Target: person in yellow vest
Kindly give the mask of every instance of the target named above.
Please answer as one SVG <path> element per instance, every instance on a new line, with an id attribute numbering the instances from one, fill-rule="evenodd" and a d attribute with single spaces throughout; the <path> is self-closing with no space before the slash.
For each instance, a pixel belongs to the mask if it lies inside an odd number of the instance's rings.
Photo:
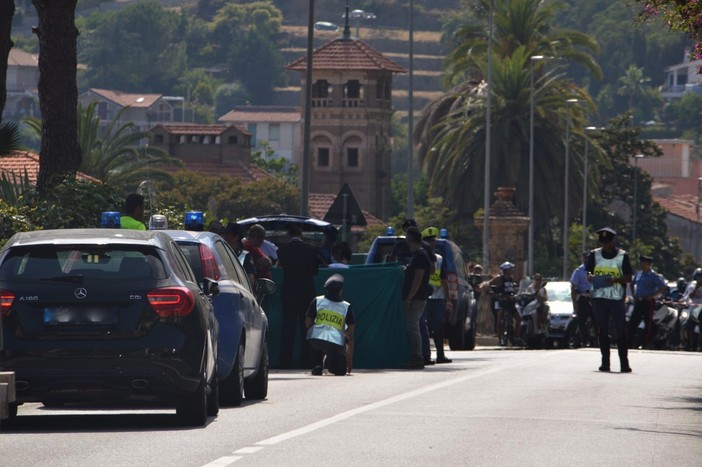
<path id="1" fill-rule="evenodd" d="M 625 326 L 626 322 L 625 297 L 626 285 L 631 281 L 633 272 L 627 252 L 614 246 L 616 232 L 608 226 L 597 231 L 601 247 L 594 250 L 590 253 L 586 263 L 586 269 L 588 273 L 588 279 L 592 284 L 591 300 L 593 311 L 598 328 L 600 350 L 602 359 L 599 371 L 610 372 L 610 340 L 609 331 L 611 322 L 616 333 L 617 346 L 620 362 L 620 372 L 625 373 L 632 372 L 628 359 L 628 350 Z"/>
<path id="2" fill-rule="evenodd" d="M 440 364 L 453 362 L 445 356 L 444 345 L 444 325 L 446 317 L 452 310 L 452 303 L 449 293 L 447 266 L 442 256 L 435 251 L 437 238 L 439 234 L 439 229 L 435 227 L 428 227 L 422 233 L 423 240 L 430 245 L 436 257 L 435 270 L 429 275 L 429 285 L 432 290 L 426 304 L 423 317 L 430 326 L 436 351 L 436 360 L 432 361 L 430 357 L 429 332 L 427 326 L 419 327 L 422 334 L 422 350 L 425 365 L 435 363 Z"/>
<path id="3" fill-rule="evenodd" d="M 130 193 L 125 200 L 124 211 L 120 218 L 120 227 L 123 229 L 146 230 L 146 227 L 143 221 L 144 213 L 144 197 L 136 193 Z"/>
<path id="4" fill-rule="evenodd" d="M 335 375 L 340 376 L 351 373 L 353 364 L 354 341 L 353 336 L 355 326 L 353 312 L 350 304 L 342 299 L 344 277 L 339 274 L 334 274 L 327 279 L 324 285 L 326 291 L 324 295 L 316 297 L 311 303 L 306 315 L 307 338 L 312 350 L 313 375 L 322 375 L 325 362 L 328 370 Z"/>

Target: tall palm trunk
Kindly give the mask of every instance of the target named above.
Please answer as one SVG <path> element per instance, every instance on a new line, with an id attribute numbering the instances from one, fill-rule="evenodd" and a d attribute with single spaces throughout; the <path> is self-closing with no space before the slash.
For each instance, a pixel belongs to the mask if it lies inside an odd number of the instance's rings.
<path id="1" fill-rule="evenodd" d="M 38 87 L 40 106 L 42 117 L 42 138 L 40 152 L 40 167 L 37 183 L 37 192 L 45 193 L 67 176 L 74 176 L 80 165 L 82 158 L 77 136 L 77 40 L 78 32 L 75 26 L 75 8 L 78 0 L 32 0 L 38 15 L 38 26 L 35 30 L 39 40 L 39 78 Z"/>
<path id="2" fill-rule="evenodd" d="M 6 92 L 7 68 L 9 53 L 13 45 L 11 38 L 11 33 L 12 21 L 15 11 L 15 7 L 14 0 L 0 0 L 0 121 L 2 121 L 2 112 L 5 106 L 6 100 Z"/>

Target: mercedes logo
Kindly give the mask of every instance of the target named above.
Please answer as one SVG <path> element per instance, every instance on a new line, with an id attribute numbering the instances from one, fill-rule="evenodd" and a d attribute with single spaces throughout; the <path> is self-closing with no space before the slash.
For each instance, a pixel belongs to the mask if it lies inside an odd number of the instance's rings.
<path id="1" fill-rule="evenodd" d="M 84 288 L 77 288 L 74 292 L 74 296 L 78 299 L 83 299 L 87 297 L 87 290 Z"/>

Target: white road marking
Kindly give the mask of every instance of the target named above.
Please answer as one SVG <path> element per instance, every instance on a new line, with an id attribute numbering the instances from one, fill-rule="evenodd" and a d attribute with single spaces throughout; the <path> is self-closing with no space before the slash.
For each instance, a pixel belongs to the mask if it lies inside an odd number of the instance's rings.
<path id="1" fill-rule="evenodd" d="M 373 403 L 344 412 L 328 418 L 288 432 L 260 441 L 254 444 L 266 446 L 272 445 L 309 433 L 354 416 L 423 394 L 501 371 L 511 367 L 524 364 L 524 359 L 510 365 L 500 366 L 478 371 L 461 377 L 434 384 L 398 395 Z M 550 356 L 558 354 L 558 352 L 546 354 Z M 546 357 L 540 354 L 538 358 L 542 359 Z"/>
<path id="2" fill-rule="evenodd" d="M 203 466 L 204 467 L 224 467 L 229 465 L 237 461 L 243 457 L 241 456 L 225 456 L 227 457 L 222 457 L 214 461 Z"/>
<path id="3" fill-rule="evenodd" d="M 255 447 L 257 446 L 252 446 L 250 447 L 245 447 L 233 452 L 235 454 L 247 454 L 254 453 L 264 448 L 261 446 Z"/>

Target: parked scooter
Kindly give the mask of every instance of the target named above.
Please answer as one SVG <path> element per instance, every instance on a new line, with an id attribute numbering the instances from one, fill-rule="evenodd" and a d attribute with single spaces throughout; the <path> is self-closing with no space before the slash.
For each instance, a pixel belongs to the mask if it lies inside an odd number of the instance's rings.
<path id="1" fill-rule="evenodd" d="M 700 339 L 700 321 L 702 309 L 702 305 L 695 305 L 682 310 L 680 316 L 680 327 L 682 331 L 682 335 L 683 347 L 685 351 L 698 351 Z"/>
<path id="2" fill-rule="evenodd" d="M 536 293 L 529 294 L 523 293 L 519 297 L 518 308 L 522 318 L 520 333 L 522 339 L 528 348 L 544 348 L 549 336 L 549 328 L 550 314 L 547 302 L 542 304 L 536 299 Z"/>

